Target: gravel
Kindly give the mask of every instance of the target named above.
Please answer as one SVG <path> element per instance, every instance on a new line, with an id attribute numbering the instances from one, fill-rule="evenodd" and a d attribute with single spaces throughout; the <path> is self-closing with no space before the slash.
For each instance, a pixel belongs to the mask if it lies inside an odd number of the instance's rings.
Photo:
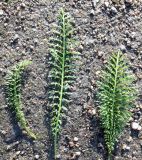
<path id="1" fill-rule="evenodd" d="M 0 15 L 1 17 L 4 13 L 3 10 L 0 10 Z"/>
<path id="2" fill-rule="evenodd" d="M 98 116 L 98 108 L 96 102 L 95 96 L 97 92 L 96 82 L 100 75 L 101 70 L 107 61 L 108 57 L 112 51 L 116 51 L 120 49 L 127 57 L 130 61 L 130 68 L 136 77 L 135 83 L 139 91 L 138 98 L 136 102 L 136 107 L 130 110 L 133 114 L 132 118 L 125 128 L 116 145 L 114 156 L 114 160 L 141 160 L 142 150 L 141 151 L 142 128 L 142 78 L 141 74 L 142 70 L 142 4 L 141 0 L 99 0 L 101 1 L 75 0 L 50 1 L 44 0 L 13 0 L 8 3 L 0 2 L 0 77 L 0 100 L 1 104 L 0 113 L 0 160 L 7 160 L 11 159 L 22 160 L 32 160 L 36 159 L 45 160 L 54 160 L 51 154 L 51 141 L 49 131 L 49 112 L 47 94 L 48 83 L 47 79 L 49 68 L 48 63 L 48 42 L 51 30 L 56 21 L 56 17 L 60 8 L 65 7 L 67 11 L 74 17 L 75 35 L 79 42 L 78 52 L 81 51 L 81 61 L 78 69 L 76 82 L 72 88 L 74 92 L 72 96 L 73 103 L 68 107 L 67 120 L 62 129 L 59 147 L 59 159 L 66 160 L 74 158 L 80 160 L 105 160 L 106 154 L 106 149 L 104 143 L 103 133 Z M 28 59 L 34 61 L 24 75 L 25 79 L 25 84 L 22 89 L 22 94 L 23 110 L 30 127 L 34 132 L 39 134 L 40 139 L 33 141 L 22 134 L 13 116 L 11 115 L 5 100 L 5 78 L 8 71 L 12 66 L 23 59 Z M 79 141 L 74 142 L 75 136 Z"/>
<path id="3" fill-rule="evenodd" d="M 139 124 L 140 123 L 132 122 L 131 126 L 133 130 L 139 130 L 139 132 L 142 128 Z"/>

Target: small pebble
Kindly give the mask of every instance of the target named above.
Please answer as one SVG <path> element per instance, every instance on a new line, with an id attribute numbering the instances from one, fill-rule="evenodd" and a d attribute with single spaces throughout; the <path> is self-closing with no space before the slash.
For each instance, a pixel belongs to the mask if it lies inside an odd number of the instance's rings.
<path id="1" fill-rule="evenodd" d="M 100 0 L 92 0 L 93 4 L 94 8 Z"/>
<path id="2" fill-rule="evenodd" d="M 139 108 L 142 109 L 142 104 L 141 105 L 140 103 Z"/>
<path id="3" fill-rule="evenodd" d="M 109 7 L 109 2 L 106 2 L 104 3 L 106 7 Z"/>
<path id="4" fill-rule="evenodd" d="M 74 137 L 74 142 L 78 142 L 78 138 L 76 137 Z"/>
<path id="5" fill-rule="evenodd" d="M 78 158 L 81 154 L 81 152 L 80 151 L 76 152 L 75 153 L 75 154 Z"/>
<path id="6" fill-rule="evenodd" d="M 99 58 L 103 56 L 104 52 L 100 51 L 99 50 L 97 54 Z"/>
<path id="7" fill-rule="evenodd" d="M 133 0 L 126 0 L 126 2 L 132 4 L 133 2 Z"/>
<path id="8" fill-rule="evenodd" d="M 80 45 L 78 48 L 78 49 L 81 53 L 83 49 L 83 45 Z"/>
<path id="9" fill-rule="evenodd" d="M 137 130 L 137 129 L 139 125 L 138 123 L 134 122 L 133 121 L 131 125 L 132 129 Z"/>
<path id="10" fill-rule="evenodd" d="M 33 40 L 35 44 L 38 44 L 39 42 L 40 41 L 36 38 Z"/>
<path id="11" fill-rule="evenodd" d="M 21 3 L 20 7 L 21 5 L 21 8 L 25 9 L 24 8 L 26 7 L 25 3 Z"/>
<path id="12" fill-rule="evenodd" d="M 0 130 L 0 133 L 4 135 L 6 135 L 7 132 L 4 130 Z"/>
<path id="13" fill-rule="evenodd" d="M 3 10 L 0 10 L 0 15 L 1 17 L 4 13 Z"/>
<path id="14" fill-rule="evenodd" d="M 77 147 L 78 149 L 79 146 L 78 142 L 77 144 L 76 142 L 75 147 Z"/>
<path id="15" fill-rule="evenodd" d="M 61 157 L 61 155 L 59 153 L 57 156 L 56 154 L 56 159 L 60 159 Z"/>
<path id="16" fill-rule="evenodd" d="M 92 111 L 92 115 L 96 115 L 96 109 L 93 109 Z"/>
<path id="17" fill-rule="evenodd" d="M 19 35 L 17 34 L 15 34 L 14 38 L 13 36 L 13 41 L 17 41 L 19 39 Z"/>
<path id="18" fill-rule="evenodd" d="M 135 130 L 141 130 L 142 128 L 137 122 L 132 122 L 131 125 L 132 129 Z"/>
<path id="19" fill-rule="evenodd" d="M 129 138 L 128 137 L 127 142 L 129 142 L 129 143 L 133 141 L 133 139 L 130 135 Z"/>
<path id="20" fill-rule="evenodd" d="M 112 5 L 111 10 L 113 13 L 117 13 L 117 9 L 113 6 Z"/>
<path id="21" fill-rule="evenodd" d="M 142 140 L 140 140 L 140 145 L 142 148 Z"/>
<path id="22" fill-rule="evenodd" d="M 125 45 L 121 45 L 119 46 L 121 50 L 122 51 L 126 51 L 126 49 Z"/>
<path id="23" fill-rule="evenodd" d="M 39 159 L 39 155 L 35 155 L 35 159 Z"/>
<path id="24" fill-rule="evenodd" d="M 142 128 L 139 124 L 137 131 L 138 129 L 139 131 L 142 130 Z"/>
<path id="25" fill-rule="evenodd" d="M 95 13 L 93 9 L 90 11 L 90 15 L 93 16 L 95 15 Z"/>
<path id="26" fill-rule="evenodd" d="M 130 150 L 130 147 L 125 144 L 123 144 L 122 147 L 123 150 Z"/>
<path id="27" fill-rule="evenodd" d="M 71 140 L 69 143 L 69 147 L 72 147 L 70 148 L 74 147 L 74 144 Z"/>
<path id="28" fill-rule="evenodd" d="M 92 116 L 96 115 L 96 109 L 89 109 L 88 112 L 88 114 Z"/>
<path id="29" fill-rule="evenodd" d="M 100 71 L 96 71 L 96 75 L 100 75 L 101 72 Z"/>
<path id="30" fill-rule="evenodd" d="M 19 155 L 20 153 L 20 151 L 18 151 L 17 150 L 16 155 Z"/>

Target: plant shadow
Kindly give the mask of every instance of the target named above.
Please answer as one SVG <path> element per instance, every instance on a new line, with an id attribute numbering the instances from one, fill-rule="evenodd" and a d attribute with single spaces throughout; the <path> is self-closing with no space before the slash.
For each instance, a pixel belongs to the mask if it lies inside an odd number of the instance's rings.
<path id="1" fill-rule="evenodd" d="M 103 136 L 103 130 L 104 129 L 100 128 L 100 122 L 99 117 L 94 117 L 90 119 L 90 126 L 92 133 L 93 131 L 93 136 L 92 134 L 90 141 L 91 145 L 95 152 L 97 152 L 100 156 L 101 154 L 104 160 L 107 158 L 105 158 L 107 153 L 106 152 L 105 147 L 104 149 L 105 143 Z"/>
<path id="2" fill-rule="evenodd" d="M 90 142 L 92 147 L 93 147 L 94 151 L 98 153 L 100 155 L 102 155 L 103 160 L 108 160 L 108 155 L 106 146 L 104 138 L 104 131 L 101 127 L 100 128 L 101 124 L 99 117 L 93 117 L 90 121 L 90 125 L 94 134 L 93 135 L 91 138 Z M 110 160 L 114 160 L 114 158 L 117 154 L 118 151 L 117 146 L 117 142 L 115 146 L 114 145 L 114 150 L 112 154 L 112 159 Z"/>
<path id="3" fill-rule="evenodd" d="M 52 142 L 53 138 L 52 137 L 51 122 L 51 114 L 50 114 L 51 112 L 50 101 L 48 101 L 49 94 L 48 94 L 51 89 L 48 84 L 49 84 L 50 80 L 49 79 L 49 75 L 48 77 L 50 70 L 50 64 L 49 66 L 48 62 L 50 58 L 50 56 L 48 55 L 45 57 L 46 61 L 46 72 L 47 70 L 45 77 L 45 81 L 47 82 L 47 86 L 44 87 L 45 91 L 45 93 L 44 93 L 46 96 L 47 97 L 44 104 L 43 103 L 43 108 L 45 108 L 47 114 L 44 116 L 44 120 L 43 123 L 47 129 L 49 138 L 49 144 L 46 146 L 48 146 L 47 149 L 48 156 L 47 154 L 47 159 L 52 160 L 54 159 L 54 147 Z"/>
<path id="4" fill-rule="evenodd" d="M 90 139 L 90 142 L 92 147 L 95 152 L 102 156 L 101 158 L 104 160 L 108 160 L 108 155 L 105 141 L 104 134 L 104 129 L 100 126 L 102 126 L 101 121 L 99 115 L 99 113 L 98 113 L 94 116 L 89 118 L 90 122 L 90 126 L 91 130 L 93 133 L 93 134 Z M 93 98 L 95 101 L 96 110 L 98 110 L 99 107 L 97 95 L 97 91 L 95 91 L 95 95 L 94 93 Z M 118 150 L 116 146 L 117 146 L 117 143 L 114 147 L 114 150 L 112 154 L 112 159 L 110 160 L 114 160 L 114 158 L 117 154 Z"/>
<path id="5" fill-rule="evenodd" d="M 54 159 L 54 147 L 52 142 L 52 138 L 51 125 L 50 126 L 51 122 L 50 112 L 51 112 L 49 108 L 48 110 L 48 103 L 46 104 L 45 102 L 44 106 L 46 109 L 47 113 L 44 117 L 44 122 L 43 122 L 46 127 L 48 131 L 49 141 L 47 149 L 46 149 L 48 154 L 47 159 L 52 160 Z"/>

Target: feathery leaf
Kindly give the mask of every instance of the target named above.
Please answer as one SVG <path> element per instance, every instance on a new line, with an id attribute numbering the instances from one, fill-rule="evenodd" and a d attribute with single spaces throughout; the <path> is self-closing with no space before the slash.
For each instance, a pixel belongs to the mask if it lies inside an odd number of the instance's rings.
<path id="1" fill-rule="evenodd" d="M 50 81 L 50 86 L 55 86 L 51 88 L 52 90 L 49 94 L 52 106 L 51 105 L 52 112 L 51 114 L 52 118 L 51 122 L 52 134 L 54 142 L 54 152 L 55 158 L 56 160 L 58 140 L 60 133 L 62 122 L 62 118 L 64 114 L 64 111 L 68 111 L 67 106 L 68 105 L 70 101 L 68 99 L 70 84 L 72 84 L 74 81 L 75 76 L 73 75 L 75 72 L 75 64 L 73 64 L 78 58 L 79 53 L 75 52 L 72 52 L 72 47 L 70 42 L 72 41 L 71 34 L 72 36 L 72 26 L 70 22 L 69 17 L 62 9 L 59 13 L 58 20 L 58 25 L 53 33 L 53 37 L 50 38 L 50 48 L 51 61 L 49 62 L 51 65 L 51 69 L 49 77 L 50 77 L 51 83 Z"/>
<path id="2" fill-rule="evenodd" d="M 129 72 L 124 55 L 120 52 L 116 53 L 113 53 L 105 69 L 102 73 L 100 81 L 98 83 L 99 91 L 98 96 L 100 104 L 100 117 L 102 122 L 102 126 L 104 129 L 104 136 L 106 143 L 107 148 L 109 157 L 111 157 L 112 151 L 113 153 L 115 143 L 120 134 L 131 116 L 131 112 L 129 111 L 130 105 L 131 107 L 136 97 L 135 92 L 135 90 L 133 86 L 133 82 L 134 80 Z"/>
<path id="3" fill-rule="evenodd" d="M 32 63 L 31 61 L 25 60 L 19 63 L 15 66 L 12 69 L 9 73 L 7 77 L 7 84 L 6 82 L 7 88 L 7 93 L 9 106 L 11 107 L 14 112 L 16 116 L 17 120 L 19 123 L 22 129 L 26 131 L 26 132 L 31 138 L 36 139 L 36 137 L 35 135 L 28 126 L 28 124 L 25 118 L 24 114 L 22 110 L 21 95 L 21 75 L 23 71 L 28 65 Z"/>

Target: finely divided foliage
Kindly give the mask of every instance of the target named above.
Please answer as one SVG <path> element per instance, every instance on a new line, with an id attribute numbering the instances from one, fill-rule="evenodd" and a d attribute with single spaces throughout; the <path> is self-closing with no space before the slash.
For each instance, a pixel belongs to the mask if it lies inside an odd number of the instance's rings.
<path id="1" fill-rule="evenodd" d="M 133 103 L 135 99 L 135 90 L 133 86 L 134 77 L 129 73 L 128 68 L 124 55 L 120 52 L 116 53 L 113 53 L 109 60 L 108 64 L 102 74 L 99 84 L 99 95 L 98 93 L 100 104 L 100 116 L 104 130 L 104 135 L 108 151 L 109 159 L 111 159 L 112 151 L 114 150 L 114 146 L 117 139 L 122 131 L 122 130 L 128 121 L 131 116 L 131 114 L 129 110 Z"/>
<path id="2" fill-rule="evenodd" d="M 31 138 L 36 139 L 36 137 L 35 135 L 30 129 L 27 125 L 27 122 L 25 118 L 24 114 L 22 110 L 21 95 L 21 74 L 26 67 L 30 64 L 31 64 L 31 61 L 25 60 L 19 63 L 15 66 L 12 69 L 9 73 L 7 77 L 7 89 L 8 103 L 11 108 L 15 114 L 18 122 L 19 122 L 20 127 L 24 130 L 26 131 L 26 132 Z"/>
<path id="3" fill-rule="evenodd" d="M 75 80 L 74 71 L 75 73 L 76 67 L 76 66 L 74 62 L 78 59 L 78 53 L 74 51 L 73 50 L 73 40 L 71 36 L 72 36 L 73 31 L 71 23 L 71 20 L 68 14 L 61 10 L 59 13 L 58 20 L 58 24 L 53 32 L 53 37 L 51 37 L 50 42 L 50 53 L 52 58 L 50 62 L 49 62 L 51 66 L 51 70 L 49 75 L 51 82 L 50 80 L 51 91 L 49 92 L 49 96 L 51 104 L 51 122 L 52 134 L 54 142 L 54 150 L 55 160 L 56 158 L 58 141 L 59 135 L 61 128 L 62 123 L 62 119 L 65 114 L 63 114 L 67 109 L 67 104 L 68 106 L 70 101 L 69 97 L 70 91 L 70 86 Z"/>

